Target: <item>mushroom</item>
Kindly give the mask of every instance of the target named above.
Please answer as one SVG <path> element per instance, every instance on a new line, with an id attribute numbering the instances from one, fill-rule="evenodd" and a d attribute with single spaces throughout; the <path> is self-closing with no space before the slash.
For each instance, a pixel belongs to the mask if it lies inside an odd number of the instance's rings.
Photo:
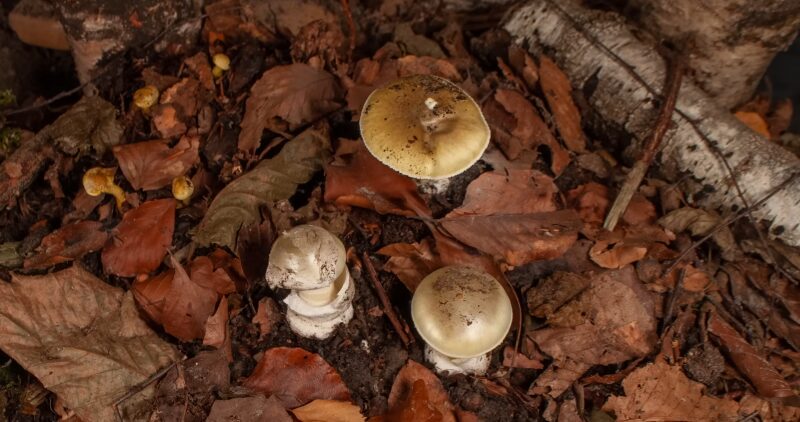
<path id="1" fill-rule="evenodd" d="M 115 198 L 117 209 L 122 212 L 122 205 L 126 200 L 125 193 L 122 188 L 114 183 L 115 168 L 108 168 L 94 167 L 87 171 L 84 175 L 82 179 L 83 186 L 86 192 L 91 196 L 98 196 L 105 193 L 111 194 Z"/>
<path id="2" fill-rule="evenodd" d="M 448 80 L 432 75 L 417 75 L 399 79 L 373 91 L 364 104 L 360 119 L 361 135 L 369 152 L 383 163 L 402 174 L 418 179 L 443 180 L 467 170 L 481 157 L 490 140 L 490 129 L 477 103 L 462 89 Z"/>
<path id="3" fill-rule="evenodd" d="M 157 103 L 160 95 L 158 88 L 152 85 L 147 85 L 135 91 L 133 95 L 133 101 L 134 105 L 146 112 L 153 106 Z"/>
<path id="4" fill-rule="evenodd" d="M 190 199 L 193 193 L 194 189 L 192 181 L 185 175 L 181 175 L 174 178 L 171 185 L 172 195 L 180 202 L 182 206 L 188 205 Z"/>
<path id="5" fill-rule="evenodd" d="M 499 282 L 487 273 L 473 268 L 461 266 L 448 266 L 439 269 L 426 276 L 414 292 L 411 305 L 411 315 L 418 332 L 426 344 L 425 355 L 439 372 L 468 373 L 478 375 L 484 374 L 488 369 L 490 361 L 490 352 L 502 342 L 508 333 L 512 324 L 513 314 L 511 301 Z"/>
<path id="6" fill-rule="evenodd" d="M 276 239 L 269 254 L 269 262 L 265 277 L 269 287 L 292 289 L 284 301 L 287 306 L 287 321 L 294 332 L 304 337 L 323 339 L 332 335 L 337 325 L 348 323 L 353 316 L 352 300 L 355 294 L 355 287 L 346 264 L 346 256 L 344 244 L 334 235 L 321 227 L 309 225 L 299 225 L 285 232 Z"/>
<path id="7" fill-rule="evenodd" d="M 215 78 L 220 78 L 224 72 L 230 70 L 230 58 L 225 54 L 219 53 L 212 56 L 212 61 L 215 67 L 212 69 L 212 73 Z"/>

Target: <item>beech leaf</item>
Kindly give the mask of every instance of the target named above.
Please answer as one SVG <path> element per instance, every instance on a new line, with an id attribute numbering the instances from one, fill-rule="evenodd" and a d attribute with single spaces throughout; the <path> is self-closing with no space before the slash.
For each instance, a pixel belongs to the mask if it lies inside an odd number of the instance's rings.
<path id="1" fill-rule="evenodd" d="M 327 126 L 322 129 L 308 129 L 289 141 L 275 157 L 261 162 L 254 169 L 227 185 L 217 196 L 211 204 L 194 237 L 195 242 L 205 246 L 213 244 L 227 247 L 231 250 L 236 250 L 238 234 L 241 229 L 260 223 L 261 217 L 261 207 L 272 201 L 291 198 L 298 185 L 309 181 L 315 173 L 321 170 L 324 163 L 328 161 L 330 154 L 329 136 Z"/>
<path id="2" fill-rule="evenodd" d="M 151 190 L 159 189 L 170 184 L 175 177 L 186 174 L 191 167 L 200 160 L 198 154 L 200 141 L 198 136 L 184 136 L 174 147 L 170 148 L 167 140 L 158 140 L 142 142 L 114 147 L 113 152 L 119 163 L 121 170 L 134 189 Z"/>
<path id="3" fill-rule="evenodd" d="M 348 401 L 326 400 L 318 399 L 301 407 L 293 409 L 291 411 L 300 422 L 361 422 L 365 420 L 360 411 L 360 407 Z"/>
<path id="4" fill-rule="evenodd" d="M 252 86 L 250 95 L 246 103 L 246 110 L 242 121 L 238 144 L 240 150 L 253 151 L 258 147 L 264 129 L 269 127 L 271 119 L 278 117 L 289 123 L 289 130 L 295 130 L 304 125 L 313 122 L 328 113 L 335 110 L 340 106 L 336 101 L 341 95 L 341 90 L 334 76 L 327 72 L 302 63 L 276 66 L 264 72 L 261 78 Z"/>
<path id="5" fill-rule="evenodd" d="M 125 277 L 130 277 L 151 272 L 158 267 L 171 244 L 174 228 L 176 201 L 171 198 L 148 201 L 138 207 L 125 213 L 119 225 L 115 228 L 112 238 L 103 250 L 101 257 L 104 270 L 107 273 Z"/>
<path id="6" fill-rule="evenodd" d="M 172 346 L 164 341 L 141 320 L 131 295 L 103 282 L 78 265 L 62 271 L 38 276 L 13 275 L 10 283 L 0 282 L 0 349 L 39 379 L 47 390 L 52 391 L 84 421 L 113 421 L 115 417 L 113 403 L 159 370 L 178 358 L 178 354 Z M 150 386 L 132 396 L 119 406 L 125 420 L 146 419 L 154 389 Z"/>
<path id="7" fill-rule="evenodd" d="M 43 238 L 41 243 L 36 249 L 36 254 L 24 261 L 24 268 L 35 269 L 46 268 L 56 264 L 77 259 L 88 253 L 101 249 L 105 244 L 109 235 L 102 229 L 102 223 L 94 221 L 83 221 L 64 226 Z"/>

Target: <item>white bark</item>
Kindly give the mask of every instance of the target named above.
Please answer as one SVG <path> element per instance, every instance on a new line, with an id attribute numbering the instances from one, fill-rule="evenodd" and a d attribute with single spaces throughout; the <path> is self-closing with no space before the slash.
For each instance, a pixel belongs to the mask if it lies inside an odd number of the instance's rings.
<path id="1" fill-rule="evenodd" d="M 656 114 L 654 102 L 665 78 L 665 62 L 652 47 L 637 39 L 620 16 L 614 13 L 586 9 L 574 0 L 531 0 L 508 17 L 504 25 L 517 42 L 528 47 L 535 55 L 545 50 L 569 76 L 575 90 L 581 91 L 592 109 L 606 122 L 623 129 L 640 142 L 651 132 Z M 665 136 L 661 163 L 674 164 L 706 186 L 702 195 L 696 195 L 706 206 L 740 209 L 744 206 L 731 181 L 731 174 L 725 167 L 718 153 L 725 156 L 748 203 L 753 204 L 790 176 L 800 172 L 800 160 L 780 147 L 767 141 L 749 129 L 692 83 L 685 81 L 681 88 L 673 118 L 673 127 Z M 767 221 L 771 235 L 795 246 L 800 246 L 800 222 L 794 213 L 800 203 L 800 181 L 794 180 L 753 212 L 756 217 Z"/>

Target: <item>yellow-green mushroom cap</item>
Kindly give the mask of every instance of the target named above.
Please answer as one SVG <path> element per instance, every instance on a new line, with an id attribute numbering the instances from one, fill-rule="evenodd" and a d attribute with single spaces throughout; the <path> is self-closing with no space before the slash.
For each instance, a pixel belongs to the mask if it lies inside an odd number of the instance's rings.
<path id="1" fill-rule="evenodd" d="M 509 332 L 513 318 L 513 310 L 510 298 L 497 280 L 487 273 L 473 268 L 461 266 L 448 266 L 437 270 L 425 277 L 415 291 L 412 299 L 411 310 L 412 319 L 419 334 L 430 347 L 446 356 L 454 358 L 471 358 L 487 353 L 499 345 Z"/>
<path id="2" fill-rule="evenodd" d="M 360 119 L 361 134 L 367 148 L 378 160 L 402 174 L 419 179 L 444 179 L 458 174 L 469 168 L 481 157 L 490 140 L 490 130 L 477 103 L 462 89 L 448 80 L 433 75 L 416 75 L 399 79 L 373 91 L 364 105 Z"/>

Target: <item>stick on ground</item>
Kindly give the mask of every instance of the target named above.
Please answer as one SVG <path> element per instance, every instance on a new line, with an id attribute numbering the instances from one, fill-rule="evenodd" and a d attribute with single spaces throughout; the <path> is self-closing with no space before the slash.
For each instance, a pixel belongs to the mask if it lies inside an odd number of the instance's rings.
<path id="1" fill-rule="evenodd" d="M 406 323 L 402 321 L 395 311 L 391 303 L 385 290 L 379 280 L 375 269 L 368 254 L 365 252 L 362 254 L 364 266 L 367 270 L 368 275 L 374 286 L 382 304 L 384 312 L 403 343 L 406 346 L 413 342 L 413 338 L 408 335 L 409 329 Z"/>

